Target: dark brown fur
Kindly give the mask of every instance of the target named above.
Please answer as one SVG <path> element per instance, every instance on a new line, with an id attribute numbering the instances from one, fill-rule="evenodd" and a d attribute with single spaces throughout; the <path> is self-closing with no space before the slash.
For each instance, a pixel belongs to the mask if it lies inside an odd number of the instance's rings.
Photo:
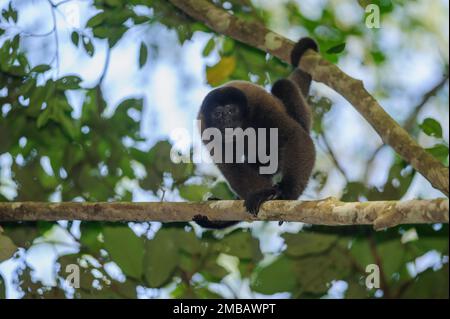
<path id="1" fill-rule="evenodd" d="M 263 175 L 259 174 L 260 163 L 218 163 L 218 167 L 232 188 L 240 198 L 244 199 L 247 210 L 253 214 L 257 214 L 259 208 L 264 201 L 271 199 L 278 199 L 295 200 L 301 195 L 306 186 L 315 162 L 315 150 L 313 142 L 310 136 L 311 120 L 311 112 L 305 98 L 308 93 L 311 81 L 311 76 L 296 68 L 289 78 L 279 80 L 274 84 L 270 94 L 262 87 L 249 82 L 241 81 L 232 81 L 211 92 L 210 98 L 203 104 L 198 116 L 202 123 L 201 132 L 207 127 L 208 122 L 212 126 L 216 126 L 205 120 L 216 106 L 209 102 L 215 98 L 230 104 L 233 99 L 225 100 L 230 91 L 237 95 L 241 92 L 245 94 L 245 98 L 240 97 L 238 102 L 240 110 L 246 113 L 242 123 L 236 124 L 244 129 L 248 127 L 259 128 L 278 128 L 278 172 L 282 177 L 281 182 L 274 184 L 273 179 L 274 175 Z M 295 67 L 306 49 L 316 49 L 317 47 L 305 45 L 310 43 L 311 39 L 301 39 L 292 52 L 292 62 Z M 212 222 L 203 216 L 199 216 L 195 219 L 201 226 L 213 228 L 221 228 L 229 226 L 233 222 Z M 229 88 L 239 89 L 237 92 Z M 242 107 L 245 103 L 246 97 L 246 108 Z"/>

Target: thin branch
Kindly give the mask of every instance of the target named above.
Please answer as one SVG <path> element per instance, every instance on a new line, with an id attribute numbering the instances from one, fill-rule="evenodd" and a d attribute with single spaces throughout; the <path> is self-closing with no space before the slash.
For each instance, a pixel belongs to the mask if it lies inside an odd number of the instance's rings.
<path id="1" fill-rule="evenodd" d="M 404 127 L 406 131 L 411 132 L 414 127 L 416 123 L 417 117 L 420 112 L 424 106 L 428 103 L 429 100 L 433 97 L 445 86 L 448 81 L 449 77 L 448 73 L 445 77 L 444 77 L 434 86 L 426 93 L 423 96 L 420 102 L 413 109 L 413 111 L 405 122 Z"/>
<path id="2" fill-rule="evenodd" d="M 109 65 L 111 52 L 109 47 L 107 47 L 106 55 L 103 69 L 97 84 L 97 85 L 99 88 L 102 84 L 106 75 Z"/>
<path id="3" fill-rule="evenodd" d="M 74 0 L 64 0 L 59 2 L 55 4 L 54 3 L 54 7 L 59 7 L 59 6 L 72 1 Z"/>
<path id="4" fill-rule="evenodd" d="M 53 26 L 52 29 L 50 31 L 40 34 L 29 33 L 25 31 L 21 31 L 20 34 L 25 37 L 46 37 L 52 35 L 54 32 Z"/>
<path id="5" fill-rule="evenodd" d="M 341 71 L 337 66 L 322 58 L 321 55 L 309 49 L 300 61 L 300 68 L 311 75 L 314 80 L 325 84 L 346 98 L 371 125 L 381 137 L 384 142 L 389 145 L 429 181 L 433 186 L 449 196 L 449 170 L 430 154 L 421 147 L 380 105 L 369 93 L 364 87 L 362 81 L 353 78 Z M 168 0 L 173 4 L 194 19 L 202 22 L 217 33 L 223 34 L 246 44 L 262 50 L 288 63 L 290 62 L 290 53 L 295 43 L 268 29 L 262 23 L 246 21 L 230 14 L 206 0 Z"/>
<path id="6" fill-rule="evenodd" d="M 347 183 L 349 182 L 347 175 L 338 160 L 337 157 L 332 149 L 325 132 L 320 135 L 322 138 L 323 143 L 325 148 L 325 150 L 329 155 L 330 160 L 331 160 L 336 168 L 341 174 Z"/>
<path id="7" fill-rule="evenodd" d="M 199 203 L 165 202 L 132 203 L 118 202 L 82 203 L 68 202 L 56 203 L 34 202 L 6 202 L 0 203 L 0 221 L 46 221 L 69 220 L 98 221 L 142 221 L 185 222 L 190 221 L 198 214 L 208 216 L 209 220 L 272 221 L 302 222 L 319 225 L 372 225 L 378 230 L 402 224 L 429 223 L 449 223 L 449 201 L 445 199 L 426 200 L 394 201 L 353 202 L 342 202 L 333 197 L 317 201 L 270 201 L 263 204 L 257 217 L 246 212 L 242 201 L 234 201 L 230 200 Z"/>
<path id="8" fill-rule="evenodd" d="M 53 24 L 53 29 L 52 29 L 55 39 L 55 56 L 54 56 L 56 60 L 56 77 L 58 77 L 59 71 L 59 43 L 57 26 L 57 22 L 55 10 L 57 7 L 51 0 L 47 0 L 51 8 L 51 12 Z M 53 62 L 52 60 L 51 63 Z"/>
<path id="9" fill-rule="evenodd" d="M 372 166 L 373 166 L 378 155 L 383 149 L 386 145 L 385 144 L 381 144 L 375 149 L 367 162 L 366 168 L 363 180 L 364 180 L 367 185 L 371 176 L 372 170 Z"/>

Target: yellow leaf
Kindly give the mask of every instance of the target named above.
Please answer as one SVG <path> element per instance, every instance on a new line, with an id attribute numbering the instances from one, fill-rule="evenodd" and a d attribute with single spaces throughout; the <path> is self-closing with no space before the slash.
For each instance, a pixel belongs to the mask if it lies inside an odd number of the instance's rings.
<path id="1" fill-rule="evenodd" d="M 234 57 L 223 57 L 216 65 L 207 68 L 207 81 L 210 85 L 215 86 L 219 85 L 223 82 L 232 74 L 235 69 L 236 65 L 236 61 Z"/>

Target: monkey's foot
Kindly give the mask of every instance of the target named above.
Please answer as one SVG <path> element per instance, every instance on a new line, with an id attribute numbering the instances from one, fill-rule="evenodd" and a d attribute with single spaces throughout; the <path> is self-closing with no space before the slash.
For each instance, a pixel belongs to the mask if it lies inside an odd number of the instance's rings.
<path id="1" fill-rule="evenodd" d="M 205 200 L 210 201 L 215 201 L 226 200 L 230 200 L 228 199 L 220 198 L 212 196 L 209 197 Z M 232 196 L 234 197 L 230 199 L 232 200 L 239 200 L 240 198 L 236 196 Z"/>
<path id="2" fill-rule="evenodd" d="M 281 194 L 281 193 L 278 186 L 274 186 L 274 187 L 269 189 L 260 191 L 249 195 L 246 200 L 245 199 L 244 205 L 249 213 L 255 216 L 257 216 L 257 215 L 262 204 L 266 201 L 267 201 L 280 198 Z"/>
<path id="3" fill-rule="evenodd" d="M 229 227 L 234 225 L 238 223 L 238 221 L 210 221 L 207 216 L 198 214 L 200 215 L 195 215 L 192 220 L 195 222 L 200 226 L 205 228 L 216 229 L 221 229 Z"/>

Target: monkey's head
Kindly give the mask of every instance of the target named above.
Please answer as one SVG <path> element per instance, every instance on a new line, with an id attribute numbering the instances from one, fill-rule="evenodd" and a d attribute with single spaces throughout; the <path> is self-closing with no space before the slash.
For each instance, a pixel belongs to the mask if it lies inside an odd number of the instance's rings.
<path id="1" fill-rule="evenodd" d="M 247 99 L 244 93 L 239 89 L 232 87 L 223 87 L 211 91 L 205 98 L 202 104 L 201 111 L 204 117 L 206 127 L 215 127 L 222 131 L 226 128 L 236 128 L 245 126 L 245 121 L 248 115 Z"/>

